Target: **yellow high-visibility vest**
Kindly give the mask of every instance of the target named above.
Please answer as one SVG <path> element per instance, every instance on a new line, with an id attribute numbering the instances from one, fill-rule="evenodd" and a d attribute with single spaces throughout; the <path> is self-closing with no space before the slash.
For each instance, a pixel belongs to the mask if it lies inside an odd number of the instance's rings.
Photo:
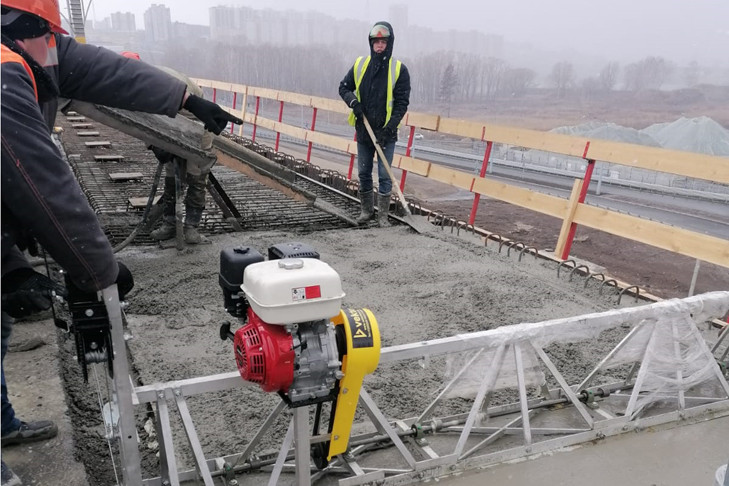
<path id="1" fill-rule="evenodd" d="M 390 119 L 393 106 L 393 94 L 394 86 L 399 78 L 402 62 L 395 59 L 395 70 L 392 69 L 394 59 L 390 58 L 388 68 L 387 100 L 386 109 L 386 124 Z M 361 101 L 359 88 L 362 80 L 371 59 L 371 55 L 366 57 L 360 56 L 356 60 L 353 67 L 355 82 L 355 93 L 357 100 Z M 355 126 L 356 118 L 353 112 L 350 112 L 348 121 L 351 126 Z"/>

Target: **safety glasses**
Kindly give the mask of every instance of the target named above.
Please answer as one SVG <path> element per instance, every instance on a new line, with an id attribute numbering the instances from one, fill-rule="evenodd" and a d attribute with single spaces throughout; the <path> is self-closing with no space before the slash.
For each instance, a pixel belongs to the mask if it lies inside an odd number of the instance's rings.
<path id="1" fill-rule="evenodd" d="M 369 34 L 369 38 L 389 38 L 391 35 L 390 29 L 383 25 L 375 25 L 371 30 Z"/>

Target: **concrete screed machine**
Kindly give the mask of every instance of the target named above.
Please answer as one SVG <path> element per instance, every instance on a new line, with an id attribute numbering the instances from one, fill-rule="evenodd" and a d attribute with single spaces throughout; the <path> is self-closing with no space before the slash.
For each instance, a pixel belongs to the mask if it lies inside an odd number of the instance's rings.
<path id="1" fill-rule="evenodd" d="M 380 335 L 376 319 L 369 309 L 340 309 L 344 295 L 339 274 L 319 258 L 318 252 L 304 243 L 284 243 L 269 247 L 268 261 L 256 250 L 249 247 L 238 247 L 221 251 L 219 282 L 223 290 L 226 311 L 240 320 L 242 326 L 232 333 L 230 323 L 223 323 L 220 332 L 221 338 L 233 340 L 236 363 L 242 379 L 259 384 L 265 392 L 276 392 L 290 408 L 315 405 L 314 434 L 319 434 L 323 403 L 331 402 L 328 431 L 332 440 L 312 445 L 312 457 L 317 467 L 323 468 L 332 457 L 346 451 L 364 376 L 377 369 L 380 353 Z"/>

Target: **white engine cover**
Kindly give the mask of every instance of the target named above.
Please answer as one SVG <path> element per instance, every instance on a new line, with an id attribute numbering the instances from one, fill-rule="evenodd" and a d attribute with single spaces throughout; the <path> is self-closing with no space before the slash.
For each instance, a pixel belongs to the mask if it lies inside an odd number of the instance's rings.
<path id="1" fill-rule="evenodd" d="M 314 258 L 289 258 L 255 263 L 246 267 L 241 288 L 253 310 L 264 322 L 271 324 L 291 324 L 331 318 L 339 313 L 344 295 L 339 274 L 326 263 Z"/>

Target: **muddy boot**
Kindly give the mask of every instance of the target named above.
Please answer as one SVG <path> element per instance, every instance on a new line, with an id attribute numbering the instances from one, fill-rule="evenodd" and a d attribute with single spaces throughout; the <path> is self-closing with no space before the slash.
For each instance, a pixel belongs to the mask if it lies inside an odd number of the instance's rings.
<path id="1" fill-rule="evenodd" d="M 358 225 L 364 224 L 371 219 L 374 215 L 374 207 L 373 192 L 374 191 L 370 190 L 365 192 L 360 191 L 359 195 L 362 207 L 360 216 L 358 217 L 356 221 Z"/>
<path id="2" fill-rule="evenodd" d="M 390 227 L 391 225 L 388 220 L 388 216 L 390 203 L 390 193 L 386 194 L 378 194 L 378 225 L 381 227 Z"/>
<path id="3" fill-rule="evenodd" d="M 186 243 L 190 245 L 205 244 L 210 242 L 206 237 L 199 232 L 198 227 L 201 220 L 203 208 L 196 208 L 187 206 L 186 211 L 184 230 L 184 238 Z"/>
<path id="4" fill-rule="evenodd" d="M 197 227 L 185 225 L 184 230 L 184 238 L 186 243 L 192 245 L 211 243 L 204 235 L 202 235 L 199 231 Z"/>
<path id="5" fill-rule="evenodd" d="M 155 240 L 162 241 L 171 239 L 175 237 L 176 232 L 176 228 L 175 221 L 174 217 L 170 218 L 165 216 L 163 223 L 159 228 L 151 232 L 149 236 Z"/>

